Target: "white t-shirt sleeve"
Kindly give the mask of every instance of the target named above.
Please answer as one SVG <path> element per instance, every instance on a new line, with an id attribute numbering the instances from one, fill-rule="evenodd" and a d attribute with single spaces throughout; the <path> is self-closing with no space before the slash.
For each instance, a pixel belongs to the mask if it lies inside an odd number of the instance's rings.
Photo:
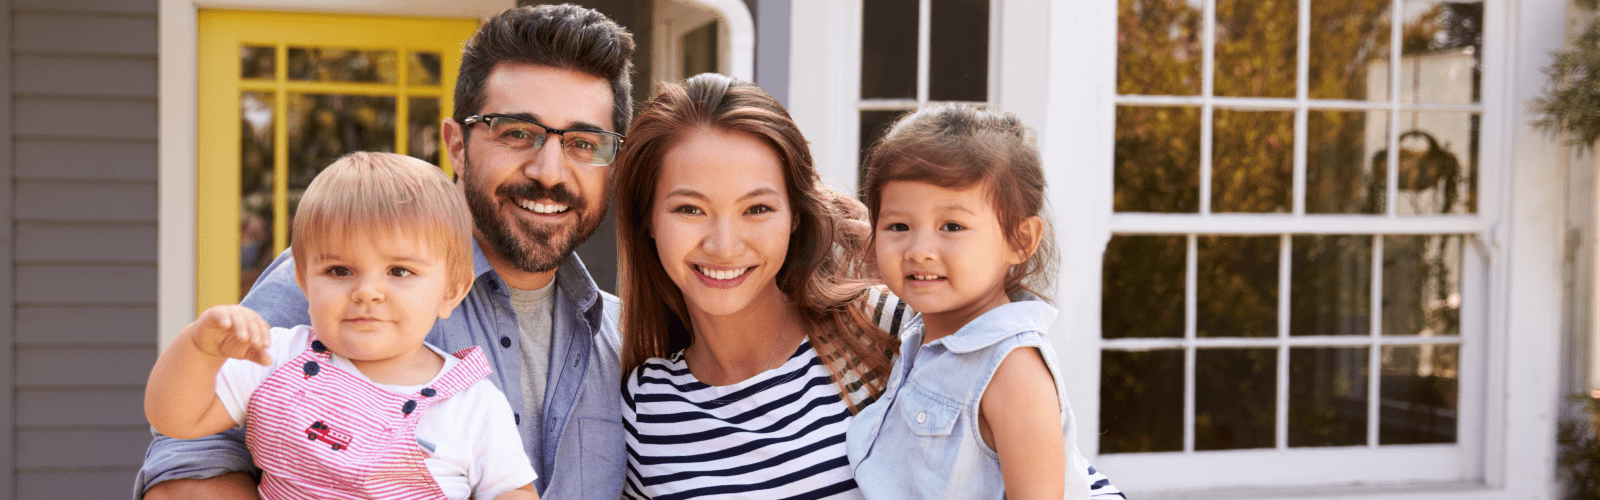
<path id="1" fill-rule="evenodd" d="M 503 393 L 486 378 L 478 381 L 457 397 L 468 396 L 462 401 L 472 401 L 470 408 L 471 415 L 461 421 L 469 424 L 470 437 L 473 449 L 473 461 L 468 474 L 473 490 L 473 499 L 492 500 L 500 495 L 531 483 L 539 477 L 533 468 L 524 450 L 523 441 L 513 419 L 514 414 Z"/>
<path id="2" fill-rule="evenodd" d="M 298 326 L 290 329 L 280 328 L 271 328 L 271 343 L 266 352 L 272 356 L 272 363 L 268 366 L 263 366 L 247 360 L 231 359 L 226 361 L 216 377 L 216 392 L 225 408 L 233 418 L 236 428 L 245 425 L 249 402 L 253 393 L 274 371 L 305 350 L 310 330 L 308 326 Z"/>

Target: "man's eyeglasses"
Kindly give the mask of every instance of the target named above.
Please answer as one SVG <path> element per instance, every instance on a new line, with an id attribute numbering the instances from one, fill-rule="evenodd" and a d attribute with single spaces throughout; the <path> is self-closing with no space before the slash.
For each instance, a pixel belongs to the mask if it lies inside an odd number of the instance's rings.
<path id="1" fill-rule="evenodd" d="M 561 136 L 560 143 L 567 157 L 574 161 L 585 164 L 599 166 L 609 165 L 614 159 L 617 151 L 624 139 L 623 135 L 609 131 L 586 129 L 557 129 L 548 127 L 531 119 L 513 115 L 497 114 L 485 114 L 466 117 L 462 123 L 464 129 L 479 122 L 488 125 L 491 140 L 514 150 L 538 150 L 542 148 L 551 134 Z"/>

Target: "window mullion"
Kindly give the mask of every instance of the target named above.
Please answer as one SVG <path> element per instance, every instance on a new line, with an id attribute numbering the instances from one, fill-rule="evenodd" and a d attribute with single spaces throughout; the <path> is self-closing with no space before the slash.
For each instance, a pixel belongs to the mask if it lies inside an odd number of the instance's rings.
<path id="1" fill-rule="evenodd" d="M 1200 148 L 1199 210 L 1200 214 L 1209 214 L 1211 205 L 1211 191 L 1213 136 L 1212 126 L 1213 120 L 1215 37 L 1215 0 L 1203 0 L 1202 27 L 1202 94 Z"/>
<path id="2" fill-rule="evenodd" d="M 1197 309 L 1197 235 L 1189 234 L 1186 239 L 1185 296 L 1184 354 L 1185 358 L 1184 379 L 1183 438 L 1183 450 L 1187 453 L 1194 453 L 1195 431 L 1195 407 L 1196 349 L 1195 345 Z"/>
<path id="3" fill-rule="evenodd" d="M 1296 88 L 1297 107 L 1295 111 L 1292 186 L 1292 213 L 1299 215 L 1305 213 L 1307 169 L 1308 127 L 1309 59 L 1311 0 L 1299 0 L 1298 11 Z"/>
<path id="4" fill-rule="evenodd" d="M 1279 342 L 1278 351 L 1276 388 L 1277 394 L 1275 420 L 1276 436 L 1275 441 L 1277 449 L 1286 449 L 1288 432 L 1289 391 L 1290 355 L 1288 340 L 1290 336 L 1290 294 L 1291 250 L 1292 239 L 1289 234 L 1281 234 L 1280 243 L 1278 289 L 1278 335 Z"/>
<path id="5" fill-rule="evenodd" d="M 916 96 L 919 106 L 928 102 L 929 98 L 929 72 L 931 44 L 931 0 L 919 0 L 917 54 L 917 81 Z"/>
<path id="6" fill-rule="evenodd" d="M 1368 397 L 1369 403 L 1367 428 L 1368 432 L 1367 447 L 1376 448 L 1379 444 L 1378 438 L 1381 403 L 1379 391 L 1381 379 L 1381 366 L 1382 316 L 1384 238 L 1380 235 L 1374 235 L 1372 247 L 1373 252 L 1370 290 L 1369 321 L 1369 335 L 1373 341 L 1369 350 L 1368 383 Z"/>

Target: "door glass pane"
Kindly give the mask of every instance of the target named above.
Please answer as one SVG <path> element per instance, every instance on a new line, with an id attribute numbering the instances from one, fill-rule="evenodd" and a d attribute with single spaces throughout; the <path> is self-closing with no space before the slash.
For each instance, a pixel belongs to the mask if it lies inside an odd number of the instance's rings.
<path id="1" fill-rule="evenodd" d="M 1382 214 L 1386 209 L 1386 178 L 1383 174 L 1387 163 L 1388 113 L 1383 111 L 1338 111 L 1308 110 L 1305 213 Z"/>
<path id="2" fill-rule="evenodd" d="M 315 175 L 339 157 L 349 152 L 360 151 L 395 152 L 395 98 L 388 96 L 368 96 L 309 94 L 289 94 L 288 113 L 289 156 L 288 165 L 289 216 L 292 220 L 300 196 Z"/>
<path id="3" fill-rule="evenodd" d="M 1387 101 L 1391 33 L 1390 16 L 1391 0 L 1312 0 L 1310 7 L 1309 81 L 1308 96 L 1314 99 L 1340 99 L 1374 101 Z"/>
<path id="4" fill-rule="evenodd" d="M 408 155 L 427 161 L 436 165 L 441 165 L 440 150 L 440 101 L 436 98 L 414 98 L 409 98 L 408 134 Z"/>
<path id="5" fill-rule="evenodd" d="M 1461 277 L 1462 265 L 1462 235 L 1392 235 L 1384 237 L 1383 288 L 1383 335 L 1455 336 L 1460 334 Z"/>
<path id="6" fill-rule="evenodd" d="M 1175 338 L 1184 336 L 1186 264 L 1186 236 L 1140 236 L 1113 235 L 1106 249 L 1103 262 L 1102 334 L 1104 338 L 1143 338 L 1160 337 Z"/>
<path id="7" fill-rule="evenodd" d="M 1483 4 L 1475 1 L 1462 2 L 1427 0 L 1403 0 L 1402 12 L 1405 17 L 1402 36 L 1401 87 L 1401 102 L 1416 102 L 1462 104 L 1480 102 L 1481 63 L 1483 26 Z"/>
<path id="8" fill-rule="evenodd" d="M 1280 236 L 1269 236 L 1201 236 L 1197 245 L 1197 301 L 1196 334 L 1200 337 L 1277 337 L 1278 286 L 1280 266 Z"/>
<path id="9" fill-rule="evenodd" d="M 1276 377 L 1277 350 L 1269 348 L 1229 348 L 1225 349 L 1200 349 L 1196 351 L 1195 392 L 1195 447 L 1196 451 L 1275 447 Z"/>
<path id="10" fill-rule="evenodd" d="M 1382 377 L 1380 381 L 1380 444 L 1452 443 L 1456 441 L 1459 377 L 1459 345 L 1440 345 L 1384 346 L 1382 353 Z"/>
<path id="11" fill-rule="evenodd" d="M 1367 441 L 1369 347 L 1338 347 L 1290 348 L 1288 446 L 1295 447 L 1364 445 Z"/>
<path id="12" fill-rule="evenodd" d="M 865 99 L 882 98 L 916 99 L 918 27 L 919 0 L 874 0 L 869 2 L 863 2 L 862 12 L 863 18 L 861 66 L 862 83 L 861 97 Z"/>
<path id="13" fill-rule="evenodd" d="M 1120 0 L 1118 15 L 1118 49 L 1117 90 L 1118 94 L 1171 95 L 1197 95 L 1201 93 L 1202 35 L 1202 9 L 1199 0 Z"/>
<path id="14" fill-rule="evenodd" d="M 682 74 L 685 78 L 703 73 L 717 72 L 718 56 L 717 22 L 711 22 L 687 33 L 681 37 L 681 45 L 683 58 L 681 62 Z"/>
<path id="15" fill-rule="evenodd" d="M 935 101 L 988 101 L 989 10 L 990 0 L 932 0 L 930 16 L 929 99 Z"/>
<path id="16" fill-rule="evenodd" d="M 408 85 L 441 85 L 441 58 L 439 52 L 413 51 L 408 53 Z"/>
<path id="17" fill-rule="evenodd" d="M 271 92 L 241 92 L 240 177 L 240 298 L 246 293 L 263 270 L 275 257 L 273 239 L 274 217 L 274 168 L 275 162 L 274 141 L 274 98 Z"/>
<path id="18" fill-rule="evenodd" d="M 1175 451 L 1183 450 L 1184 352 L 1180 350 L 1126 351 L 1102 351 L 1100 433 L 1100 453 Z"/>
<path id="19" fill-rule="evenodd" d="M 1235 97 L 1295 97 L 1298 9 L 1298 2 L 1291 0 L 1216 0 L 1215 71 L 1214 77 L 1215 95 Z"/>
<path id="20" fill-rule="evenodd" d="M 390 50 L 357 50 L 301 47 L 288 47 L 288 79 L 300 81 L 378 83 L 395 83 L 397 74 L 397 54 Z"/>
<path id="21" fill-rule="evenodd" d="M 243 45 L 241 49 L 241 79 L 273 79 L 275 75 L 275 61 L 276 51 L 274 46 L 261 46 Z"/>
<path id="22" fill-rule="evenodd" d="M 1220 109 L 1215 111 L 1211 207 L 1213 212 L 1288 212 L 1292 207 L 1292 190 L 1294 135 L 1294 113 L 1290 111 L 1243 111 Z"/>
<path id="23" fill-rule="evenodd" d="M 858 154 L 858 179 L 865 181 L 865 155 L 883 136 L 896 119 L 907 112 L 906 110 L 888 110 L 886 111 L 862 111 L 860 116 L 858 145 L 861 149 Z"/>
<path id="24" fill-rule="evenodd" d="M 1198 211 L 1200 152 L 1200 108 L 1117 106 L 1114 154 L 1114 210 L 1120 212 L 1169 212 L 1194 213 Z"/>
<path id="25" fill-rule="evenodd" d="M 1292 237 L 1291 256 L 1290 335 L 1369 335 L 1371 326 L 1372 235 L 1297 235 Z"/>
<path id="26" fill-rule="evenodd" d="M 1400 113 L 1400 136 L 1398 188 L 1396 211 L 1401 215 L 1466 214 L 1476 213 L 1477 174 L 1480 114 L 1459 112 L 1427 112 L 1405 111 Z"/>

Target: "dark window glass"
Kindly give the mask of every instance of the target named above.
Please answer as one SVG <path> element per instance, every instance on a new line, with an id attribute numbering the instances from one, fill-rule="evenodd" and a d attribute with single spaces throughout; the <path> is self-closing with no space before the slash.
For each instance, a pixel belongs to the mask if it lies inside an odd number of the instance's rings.
<path id="1" fill-rule="evenodd" d="M 290 80 L 326 82 L 395 83 L 397 79 L 397 53 L 390 50 L 359 50 L 295 47 L 289 47 L 288 52 L 288 76 Z"/>
<path id="2" fill-rule="evenodd" d="M 1292 193 L 1294 134 L 1294 111 L 1244 111 L 1217 109 L 1214 122 L 1211 208 L 1213 212 L 1289 212 L 1292 208 Z"/>
<path id="3" fill-rule="evenodd" d="M 1184 333 L 1187 237 L 1183 236 L 1135 236 L 1113 235 L 1106 249 L 1103 263 L 1102 336 L 1109 339 L 1116 338 L 1182 337 Z"/>
<path id="4" fill-rule="evenodd" d="M 1461 278 L 1462 262 L 1462 235 L 1391 235 L 1384 237 L 1382 323 L 1384 335 L 1452 336 L 1460 333 Z"/>
<path id="5" fill-rule="evenodd" d="M 1215 95 L 1234 97 L 1294 97 L 1298 40 L 1298 2 L 1294 0 L 1216 0 L 1216 28 L 1214 88 Z"/>
<path id="6" fill-rule="evenodd" d="M 241 47 L 241 79 L 275 79 L 276 48 L 272 46 L 254 46 L 246 45 Z"/>
<path id="7" fill-rule="evenodd" d="M 989 0 L 932 0 L 930 16 L 929 99 L 935 101 L 988 101 Z"/>
<path id="8" fill-rule="evenodd" d="M 1386 178 L 1383 174 L 1387 163 L 1388 111 L 1335 111 L 1309 110 L 1307 129 L 1306 192 L 1305 213 L 1381 214 L 1386 212 Z"/>
<path id="9" fill-rule="evenodd" d="M 1199 107 L 1159 107 L 1117 106 L 1114 154 L 1114 210 L 1120 212 L 1196 213 L 1199 205 L 1200 119 Z"/>
<path id="10" fill-rule="evenodd" d="M 1401 101 L 1457 104 L 1476 103 L 1481 100 L 1481 68 L 1483 25 L 1483 2 L 1422 1 L 1412 0 L 1403 2 L 1402 13 L 1406 20 L 1402 27 Z"/>
<path id="11" fill-rule="evenodd" d="M 413 97 L 408 100 L 408 155 L 424 160 L 437 165 L 441 164 L 440 129 L 440 102 L 438 98 L 419 98 Z"/>
<path id="12" fill-rule="evenodd" d="M 683 54 L 682 69 L 684 77 L 688 77 L 704 73 L 717 71 L 718 55 L 717 22 L 710 22 L 682 36 L 681 45 Z"/>
<path id="13" fill-rule="evenodd" d="M 409 52 L 408 57 L 408 85 L 441 85 L 441 58 L 438 52 Z"/>
<path id="14" fill-rule="evenodd" d="M 860 182 L 865 182 L 865 161 L 866 153 L 879 141 L 896 119 L 908 111 L 902 110 L 890 110 L 888 111 L 862 111 L 860 116 L 859 143 L 860 151 L 858 157 L 858 178 Z"/>
<path id="15" fill-rule="evenodd" d="M 274 258 L 274 218 L 275 120 L 274 95 L 269 92 L 242 92 L 240 102 L 241 109 L 240 164 L 240 298 L 247 293 L 257 277 Z"/>
<path id="16" fill-rule="evenodd" d="M 1101 382 L 1100 453 L 1178 451 L 1183 450 L 1184 352 L 1180 350 L 1129 351 L 1102 351 Z"/>
<path id="17" fill-rule="evenodd" d="M 1277 350 L 1269 348 L 1228 348 L 1224 349 L 1200 349 L 1196 351 L 1195 390 L 1195 450 L 1199 451 L 1275 447 L 1276 377 Z"/>
<path id="18" fill-rule="evenodd" d="M 1292 237 L 1291 256 L 1290 335 L 1368 335 L 1371 329 L 1372 235 L 1297 235 Z"/>
<path id="19" fill-rule="evenodd" d="M 1196 335 L 1200 337 L 1277 337 L 1278 288 L 1280 253 L 1280 236 L 1269 236 L 1200 236 L 1197 243 L 1197 300 Z"/>
<path id="20" fill-rule="evenodd" d="M 1119 94 L 1168 95 L 1197 95 L 1201 93 L 1202 35 L 1202 11 L 1198 2 L 1163 0 L 1120 0 L 1118 15 L 1118 49 L 1117 90 Z"/>
<path id="21" fill-rule="evenodd" d="M 288 202 L 291 221 L 301 195 L 314 176 L 340 156 L 353 151 L 371 151 L 394 152 L 396 129 L 396 99 L 390 96 L 333 95 L 322 94 L 289 94 L 288 111 Z"/>
<path id="22" fill-rule="evenodd" d="M 1369 347 L 1329 348 L 1290 348 L 1288 446 L 1296 447 L 1365 445 L 1367 441 Z"/>
<path id="23" fill-rule="evenodd" d="M 861 68 L 862 83 L 861 97 L 866 99 L 881 98 L 916 99 L 918 28 L 919 1 L 915 0 L 873 0 L 863 3 L 863 14 Z"/>
<path id="24" fill-rule="evenodd" d="M 1397 444 L 1454 443 L 1457 436 L 1459 345 L 1413 345 L 1409 346 L 1384 346 L 1382 353 L 1382 377 L 1380 381 L 1380 422 L 1379 442 L 1384 445 Z"/>
<path id="25" fill-rule="evenodd" d="M 1398 215 L 1469 214 L 1476 212 L 1477 174 L 1480 115 L 1472 113 L 1402 111 L 1399 120 L 1400 127 L 1396 210 Z"/>

